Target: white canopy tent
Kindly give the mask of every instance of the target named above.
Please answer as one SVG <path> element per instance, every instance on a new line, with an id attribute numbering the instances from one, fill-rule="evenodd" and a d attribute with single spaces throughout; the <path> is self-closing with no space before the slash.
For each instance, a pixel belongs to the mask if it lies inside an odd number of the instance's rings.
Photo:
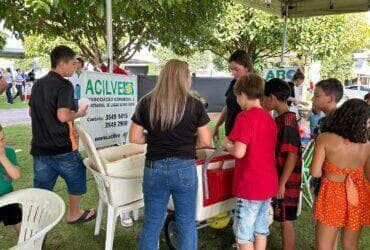
<path id="1" fill-rule="evenodd" d="M 292 18 L 299 17 L 305 17 L 322 15 L 341 14 L 345 13 L 362 12 L 370 10 L 370 0 L 239 0 L 238 2 L 246 3 L 254 8 L 262 10 L 268 12 L 272 14 L 280 15 L 286 6 L 288 8 L 288 12 L 287 16 Z"/>
<path id="2" fill-rule="evenodd" d="M 358 12 L 362 12 L 370 10 L 370 0 L 236 0 L 236 1 L 250 5 L 250 6 L 273 14 L 280 15 L 285 18 L 285 27 L 282 45 L 281 62 L 282 67 L 284 64 L 284 54 L 286 42 L 287 22 L 288 18 L 305 17 L 323 15 L 338 14 Z M 112 7 L 111 0 L 106 0 L 107 37 L 107 48 L 109 71 L 111 74 L 113 66 L 112 35 Z"/>

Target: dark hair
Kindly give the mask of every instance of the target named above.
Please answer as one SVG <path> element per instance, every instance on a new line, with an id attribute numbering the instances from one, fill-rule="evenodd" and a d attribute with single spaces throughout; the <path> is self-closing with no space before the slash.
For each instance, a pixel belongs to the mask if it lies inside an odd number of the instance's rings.
<path id="1" fill-rule="evenodd" d="M 7 72 L 11 73 L 11 69 L 10 68 L 6 68 L 6 72 Z"/>
<path id="2" fill-rule="evenodd" d="M 61 62 L 66 62 L 66 63 L 75 58 L 75 52 L 70 48 L 66 46 L 62 45 L 61 45 L 56 47 L 51 51 L 50 55 L 51 65 L 52 68 L 58 67 L 56 66 Z"/>
<path id="3" fill-rule="evenodd" d="M 267 96 L 273 95 L 276 96 L 277 99 L 282 102 L 286 102 L 290 95 L 291 90 L 287 82 L 279 78 L 273 78 L 265 83 L 264 95 Z"/>
<path id="4" fill-rule="evenodd" d="M 330 78 L 328 79 L 322 80 L 316 84 L 316 87 L 318 87 L 322 89 L 323 91 L 327 96 L 331 95 L 335 95 L 335 102 L 337 103 L 342 99 L 343 95 L 343 86 L 341 82 L 338 79 L 334 78 Z"/>
<path id="5" fill-rule="evenodd" d="M 248 72 L 254 72 L 253 65 L 249 56 L 245 50 L 237 49 L 239 50 L 235 50 L 230 56 L 228 60 L 229 63 L 234 62 L 247 68 L 248 70 Z"/>
<path id="6" fill-rule="evenodd" d="M 248 73 L 248 74 L 239 78 L 236 83 L 233 90 L 235 95 L 239 95 L 242 93 L 246 94 L 249 99 L 260 99 L 263 97 L 264 91 L 264 79 L 260 76 L 256 74 L 252 73 Z"/>
<path id="7" fill-rule="evenodd" d="M 338 135 L 344 138 L 349 140 L 354 143 L 366 143 L 368 138 L 368 133 L 367 122 L 370 117 L 370 106 L 364 101 L 360 99 L 351 99 L 347 101 L 331 115 L 328 117 L 327 124 L 327 131 Z"/>
<path id="8" fill-rule="evenodd" d="M 294 81 L 300 79 L 304 80 L 305 78 L 304 74 L 302 73 L 304 72 L 302 72 L 298 69 L 293 76 L 292 81 Z"/>
<path id="9" fill-rule="evenodd" d="M 370 92 L 368 93 L 364 96 L 364 100 L 366 101 L 370 99 Z"/>
<path id="10" fill-rule="evenodd" d="M 0 132 L 3 131 L 3 128 L 0 123 Z"/>
<path id="11" fill-rule="evenodd" d="M 77 57 L 79 58 L 76 58 L 79 62 L 80 63 L 82 64 L 82 67 L 84 67 L 84 61 L 81 57 Z"/>

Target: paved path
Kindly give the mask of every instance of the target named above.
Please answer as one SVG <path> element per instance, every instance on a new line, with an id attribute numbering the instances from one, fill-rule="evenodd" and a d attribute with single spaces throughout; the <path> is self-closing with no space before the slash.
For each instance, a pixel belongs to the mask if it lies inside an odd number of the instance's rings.
<path id="1" fill-rule="evenodd" d="M 30 124 L 31 122 L 31 120 L 28 113 L 28 108 L 23 108 L 25 109 L 0 109 L 0 124 L 3 126 L 7 126 L 21 124 Z"/>
<path id="2" fill-rule="evenodd" d="M 0 123 L 2 126 L 6 126 L 24 124 L 31 124 L 31 120 L 28 113 L 28 108 L 25 108 L 21 109 L 0 109 Z M 210 118 L 216 121 L 217 121 L 219 114 L 220 113 L 209 113 Z"/>

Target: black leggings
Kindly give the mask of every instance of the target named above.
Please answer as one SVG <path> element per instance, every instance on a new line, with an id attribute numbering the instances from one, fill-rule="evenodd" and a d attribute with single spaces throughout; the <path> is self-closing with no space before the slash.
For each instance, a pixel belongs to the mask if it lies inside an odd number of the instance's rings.
<path id="1" fill-rule="evenodd" d="M 15 96 L 13 98 L 14 101 L 16 97 L 19 96 L 22 102 L 23 100 L 23 95 L 22 90 L 23 86 L 21 85 L 16 85 L 17 92 Z"/>

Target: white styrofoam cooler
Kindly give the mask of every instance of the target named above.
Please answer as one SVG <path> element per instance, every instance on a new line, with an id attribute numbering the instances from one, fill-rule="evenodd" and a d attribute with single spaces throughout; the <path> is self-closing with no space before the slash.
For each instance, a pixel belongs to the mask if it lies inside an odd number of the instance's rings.
<path id="1" fill-rule="evenodd" d="M 125 144 L 127 145 L 106 148 L 98 151 L 100 157 L 105 171 L 106 171 L 105 182 L 106 189 L 111 203 L 114 206 L 119 206 L 128 204 L 138 200 L 143 199 L 142 184 L 143 173 L 145 161 L 146 145 L 130 144 Z M 88 158 L 84 160 L 85 164 L 91 168 L 93 168 L 93 175 L 97 174 L 100 175 L 98 168 L 89 164 Z"/>
<path id="2" fill-rule="evenodd" d="M 145 162 L 146 145 L 134 144 L 128 144 L 120 146 L 106 148 L 98 151 L 103 162 L 105 169 L 107 175 L 112 177 L 125 178 L 143 178 L 143 174 Z"/>

